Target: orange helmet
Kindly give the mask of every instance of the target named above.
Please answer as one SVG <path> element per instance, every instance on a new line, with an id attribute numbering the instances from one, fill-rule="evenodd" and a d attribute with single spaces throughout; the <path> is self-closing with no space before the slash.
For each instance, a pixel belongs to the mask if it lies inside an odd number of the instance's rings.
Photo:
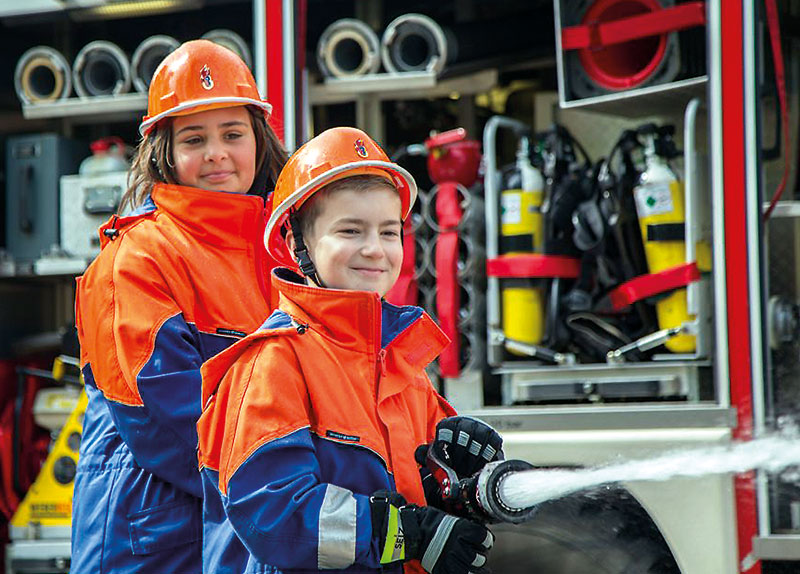
<path id="1" fill-rule="evenodd" d="M 261 99 L 253 75 L 243 61 L 229 49 L 207 40 L 194 40 L 183 44 L 163 59 L 154 73 L 149 89 L 147 114 L 140 125 L 139 130 L 142 136 L 148 134 L 159 121 L 169 116 L 178 116 L 215 109 L 244 105 L 252 105 L 262 109 L 267 118 L 273 106 Z"/>
<path id="2" fill-rule="evenodd" d="M 325 131 L 302 146 L 289 158 L 278 178 L 272 200 L 274 209 L 265 229 L 265 247 L 278 262 L 293 267 L 297 266 L 291 257 L 281 236 L 281 230 L 291 213 L 301 207 L 313 194 L 324 186 L 337 180 L 358 175 L 376 175 L 386 178 L 395 186 L 400 194 L 403 220 L 408 216 L 417 197 L 417 186 L 411 174 L 396 163 L 391 162 L 383 150 L 363 131 L 350 127 L 336 127 Z"/>

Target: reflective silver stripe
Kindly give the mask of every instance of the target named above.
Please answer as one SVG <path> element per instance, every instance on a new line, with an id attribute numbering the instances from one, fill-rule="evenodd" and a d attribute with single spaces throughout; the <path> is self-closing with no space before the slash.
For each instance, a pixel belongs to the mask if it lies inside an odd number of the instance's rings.
<path id="1" fill-rule="evenodd" d="M 487 535 L 482 544 L 487 550 L 492 548 L 493 546 L 494 539 L 493 534 L 489 531 L 487 531 Z"/>
<path id="2" fill-rule="evenodd" d="M 475 442 L 474 442 L 469 446 L 469 453 L 475 456 L 478 456 L 482 447 L 482 444 Z"/>
<path id="3" fill-rule="evenodd" d="M 447 443 L 452 442 L 453 438 L 453 433 L 452 429 L 443 428 L 438 430 L 438 439 Z"/>
<path id="4" fill-rule="evenodd" d="M 458 519 L 454 516 L 450 515 L 445 515 L 438 527 L 421 560 L 421 565 L 426 572 L 432 572 L 441 554 L 455 524 Z"/>
<path id="5" fill-rule="evenodd" d="M 457 443 L 461 446 L 465 446 L 469 443 L 470 436 L 467 432 L 463 431 L 459 431 L 457 438 Z"/>
<path id="6" fill-rule="evenodd" d="M 329 484 L 326 489 L 324 500 L 320 510 L 319 521 L 318 563 L 318 569 L 342 569 L 351 566 L 355 560 L 357 503 L 351 491 Z"/>
<path id="7" fill-rule="evenodd" d="M 490 445 L 487 445 L 484 451 L 483 456 L 487 461 L 491 461 L 495 454 L 496 454 L 496 450 Z"/>

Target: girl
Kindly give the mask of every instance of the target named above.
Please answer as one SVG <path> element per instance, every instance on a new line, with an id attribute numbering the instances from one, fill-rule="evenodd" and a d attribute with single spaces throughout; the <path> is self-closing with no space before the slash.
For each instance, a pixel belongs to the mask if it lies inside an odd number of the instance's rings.
<path id="1" fill-rule="evenodd" d="M 129 188 L 121 203 L 132 211 L 123 216 L 114 216 L 100 228 L 102 251 L 77 283 L 76 320 L 80 337 L 82 370 L 89 398 L 75 486 L 72 529 L 72 572 L 168 572 L 201 573 L 202 489 L 198 471 L 196 422 L 201 412 L 200 364 L 259 326 L 270 311 L 269 262 L 261 241 L 265 226 L 265 200 L 287 156 L 266 122 L 271 106 L 260 98 L 252 74 L 238 56 L 224 47 L 202 40 L 184 43 L 157 68 L 149 89 L 148 112 L 140 126 L 142 137 L 132 169 Z"/>

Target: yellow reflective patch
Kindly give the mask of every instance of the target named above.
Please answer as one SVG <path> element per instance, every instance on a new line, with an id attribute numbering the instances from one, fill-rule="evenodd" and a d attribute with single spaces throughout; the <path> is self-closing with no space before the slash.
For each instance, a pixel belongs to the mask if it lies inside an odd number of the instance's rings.
<path id="1" fill-rule="evenodd" d="M 398 508 L 389 504 L 389 516 L 387 530 L 386 540 L 380 562 L 382 564 L 389 564 L 401 560 L 405 560 L 405 544 L 403 531 Z"/>

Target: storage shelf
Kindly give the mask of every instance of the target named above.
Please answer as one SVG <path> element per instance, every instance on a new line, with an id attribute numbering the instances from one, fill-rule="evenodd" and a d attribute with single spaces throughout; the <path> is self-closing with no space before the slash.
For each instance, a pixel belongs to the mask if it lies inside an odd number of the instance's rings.
<path id="1" fill-rule="evenodd" d="M 651 397 L 686 396 L 690 402 L 699 400 L 698 373 L 699 368 L 710 368 L 711 362 L 706 359 L 696 360 L 654 361 L 637 363 L 607 364 L 578 364 L 566 366 L 548 366 L 526 361 L 505 362 L 498 368 L 493 369 L 494 373 L 504 375 L 505 395 L 509 404 L 541 399 L 565 393 L 576 397 L 574 389 L 578 387 L 586 388 L 585 397 L 595 394 L 609 398 L 625 395 L 628 387 L 633 388 L 642 387 L 637 391 Z"/>
<path id="2" fill-rule="evenodd" d="M 127 116 L 134 117 L 144 112 L 147 108 L 147 95 L 140 93 L 127 93 L 113 96 L 100 96 L 89 98 L 72 98 L 50 102 L 30 104 L 23 104 L 23 116 L 27 119 L 37 119 L 66 117 L 75 118 L 91 118 L 102 119 L 114 116 Z"/>
<path id="3" fill-rule="evenodd" d="M 623 405 L 616 404 L 526 406 L 486 407 L 462 413 L 476 416 L 499 430 L 517 431 L 562 431 L 567 428 L 575 431 L 592 430 L 630 430 L 664 428 L 735 428 L 737 422 L 735 409 L 723 407 L 713 404 L 678 404 L 631 403 Z"/>
<path id="4" fill-rule="evenodd" d="M 682 110 L 691 98 L 705 95 L 707 76 L 702 76 L 669 83 L 572 101 L 560 102 L 561 109 L 578 109 L 622 116 L 631 118 L 663 115 L 666 110 L 678 109 Z"/>
<path id="5" fill-rule="evenodd" d="M 310 85 L 310 100 L 313 105 L 323 105 L 350 102 L 365 98 L 371 98 L 379 100 L 402 100 L 441 97 L 446 97 L 453 93 L 470 95 L 487 91 L 496 85 L 498 80 L 498 72 L 494 69 L 488 69 L 465 75 L 439 81 L 433 72 L 412 72 L 372 74 L 350 79 L 338 78 L 327 78 L 324 83 Z"/>
<path id="6" fill-rule="evenodd" d="M 784 200 L 776 202 L 771 218 L 796 218 L 800 217 L 800 201 L 792 200 Z M 769 202 L 765 202 L 763 205 L 763 212 L 766 212 L 769 206 Z"/>

